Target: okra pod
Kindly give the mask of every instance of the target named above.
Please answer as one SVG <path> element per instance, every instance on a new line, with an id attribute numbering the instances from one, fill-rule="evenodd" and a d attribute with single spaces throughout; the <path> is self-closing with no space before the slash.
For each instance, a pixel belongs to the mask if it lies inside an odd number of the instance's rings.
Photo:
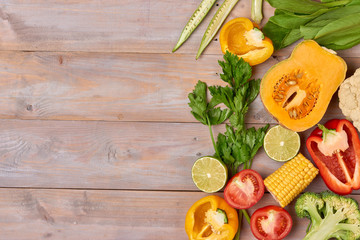
<path id="1" fill-rule="evenodd" d="M 213 17 L 208 26 L 205 32 L 200 45 L 198 52 L 196 56 L 197 60 L 201 54 L 208 45 L 215 35 L 230 12 L 239 0 L 224 0 L 224 1 Z"/>
<path id="2" fill-rule="evenodd" d="M 173 52 L 174 52 L 189 38 L 192 33 L 202 21 L 205 17 L 216 1 L 217 0 L 203 0 L 193 14 L 185 26 L 182 32 L 176 45 L 172 51 Z"/>

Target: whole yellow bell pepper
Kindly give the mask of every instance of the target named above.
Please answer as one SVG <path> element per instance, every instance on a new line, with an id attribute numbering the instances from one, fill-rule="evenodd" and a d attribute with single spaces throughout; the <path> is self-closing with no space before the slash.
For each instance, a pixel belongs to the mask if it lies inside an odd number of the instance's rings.
<path id="1" fill-rule="evenodd" d="M 239 56 L 239 58 L 242 58 L 252 66 L 259 64 L 265 61 L 273 54 L 274 48 L 271 40 L 265 36 L 259 29 L 256 23 L 251 22 L 249 19 L 240 17 L 241 18 L 236 18 L 226 23 L 221 30 L 220 35 L 220 43 L 223 54 L 228 51 Z"/>
<path id="2" fill-rule="evenodd" d="M 188 236 L 190 240 L 232 240 L 237 232 L 238 226 L 238 215 L 236 210 L 227 204 L 227 203 L 223 198 L 213 195 L 202 198 L 194 203 L 187 213 L 185 221 L 185 229 Z"/>

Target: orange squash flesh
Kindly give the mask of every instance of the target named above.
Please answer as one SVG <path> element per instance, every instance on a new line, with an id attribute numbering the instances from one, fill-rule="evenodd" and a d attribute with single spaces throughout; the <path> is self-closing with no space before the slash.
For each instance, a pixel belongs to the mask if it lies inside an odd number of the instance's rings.
<path id="1" fill-rule="evenodd" d="M 267 71 L 261 82 L 260 89 L 260 94 L 263 104 L 270 114 L 279 121 L 280 124 L 294 131 L 300 132 L 309 129 L 320 121 L 325 113 L 331 98 L 345 78 L 347 69 L 347 65 L 343 59 L 318 45 L 314 40 L 306 40 L 297 45 L 289 58 L 277 64 Z"/>

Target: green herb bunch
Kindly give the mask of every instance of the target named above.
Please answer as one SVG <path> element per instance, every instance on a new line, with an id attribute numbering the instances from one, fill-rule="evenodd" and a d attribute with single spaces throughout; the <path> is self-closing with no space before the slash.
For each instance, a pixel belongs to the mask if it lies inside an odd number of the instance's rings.
<path id="1" fill-rule="evenodd" d="M 250 65 L 242 59 L 239 59 L 237 55 L 227 52 L 224 56 L 224 61 L 218 61 L 221 67 L 223 72 L 220 76 L 222 80 L 229 84 L 225 87 L 221 86 L 209 86 L 204 82 L 198 81 L 193 92 L 188 95 L 192 115 L 203 124 L 208 126 L 215 151 L 215 156 L 226 164 L 232 175 L 236 174 L 240 165 L 244 163 L 244 169 L 251 168 L 253 158 L 259 149 L 263 144 L 264 137 L 269 125 L 258 129 L 245 127 L 245 117 L 249 106 L 255 99 L 259 93 L 260 83 L 260 79 L 254 80 L 250 80 L 252 73 L 252 69 Z M 214 138 L 211 126 L 220 124 L 229 119 L 230 124 L 227 124 L 225 133 L 218 134 L 216 143 Z M 225 108 L 222 109 L 217 105 L 224 104 Z M 210 91 L 211 99 L 206 98 Z"/>
<path id="2" fill-rule="evenodd" d="M 264 34 L 272 40 L 275 50 L 283 48 L 302 38 L 306 39 L 313 39 L 321 45 L 334 50 L 348 49 L 360 43 L 360 0 L 321 0 L 321 2 L 310 0 L 267 0 L 272 7 L 276 8 L 275 13 L 266 24 L 263 29 Z"/>

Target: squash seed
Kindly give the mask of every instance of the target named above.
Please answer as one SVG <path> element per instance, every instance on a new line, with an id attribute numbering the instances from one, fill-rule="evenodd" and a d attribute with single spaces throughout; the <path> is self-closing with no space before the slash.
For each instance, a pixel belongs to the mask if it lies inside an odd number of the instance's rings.
<path id="1" fill-rule="evenodd" d="M 297 113 L 296 109 L 293 109 L 293 115 L 296 120 L 297 117 Z"/>
<path id="2" fill-rule="evenodd" d="M 286 82 L 291 86 L 296 85 L 297 82 L 293 80 Z"/>

